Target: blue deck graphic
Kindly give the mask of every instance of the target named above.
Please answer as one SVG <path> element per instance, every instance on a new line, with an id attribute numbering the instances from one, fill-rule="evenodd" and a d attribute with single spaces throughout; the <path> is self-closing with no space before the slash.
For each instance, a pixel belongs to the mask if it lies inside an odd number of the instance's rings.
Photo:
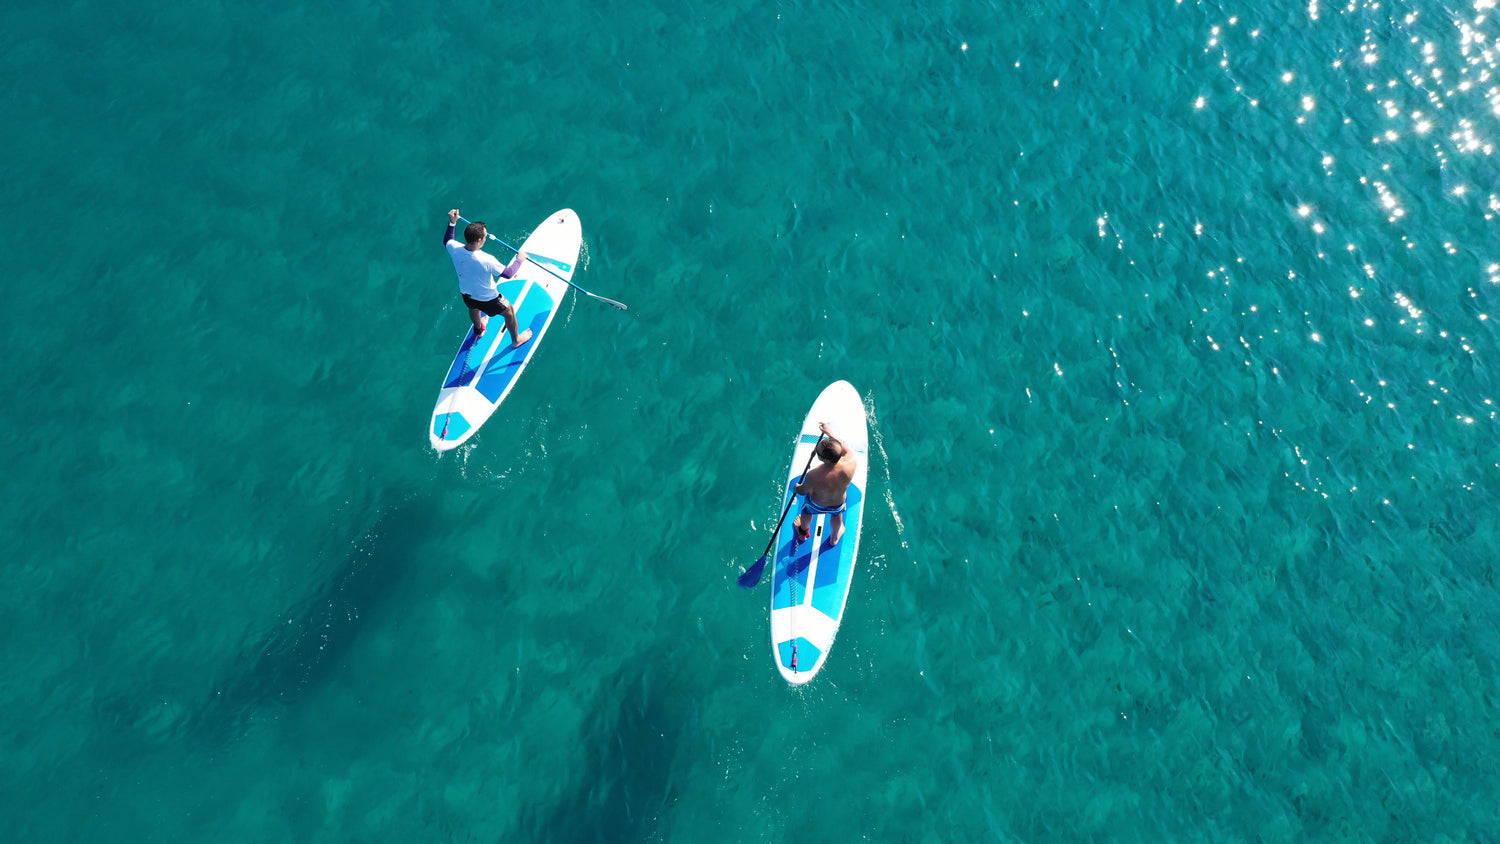
<path id="1" fill-rule="evenodd" d="M 555 303 L 551 295 L 541 285 L 533 284 L 526 292 L 517 313 L 518 327 L 523 331 L 529 328 L 533 331 L 533 339 L 519 348 L 510 348 L 510 337 L 500 317 L 491 317 L 484 336 L 476 338 L 472 330 L 468 333 L 444 381 L 444 388 L 473 385 L 490 402 L 497 401 L 525 361 Z M 499 285 L 500 292 L 513 302 L 521 296 L 524 281 L 514 280 Z M 480 373 L 477 366 L 497 343 L 503 344 Z M 449 436 L 456 435 L 450 426 Z"/>
<path id="2" fill-rule="evenodd" d="M 460 347 L 459 351 L 446 376 L 443 385 L 444 389 L 466 384 L 475 372 L 472 368 L 475 361 L 482 360 L 489 347 L 493 344 L 494 336 L 492 332 L 486 332 L 486 336 L 477 338 L 471 329 Z"/>
<path id="3" fill-rule="evenodd" d="M 798 670 L 803 670 L 815 664 L 823 651 L 804 638 L 799 637 L 795 640 Z M 777 649 L 777 655 L 782 664 L 789 669 L 793 669 L 793 641 L 786 641 L 778 644 Z"/>
<path id="4" fill-rule="evenodd" d="M 435 415 L 433 419 L 433 436 L 444 437 L 448 439 L 458 439 L 468 432 L 471 426 L 469 422 L 461 413 L 453 412 L 452 413 Z"/>
<path id="5" fill-rule="evenodd" d="M 571 273 L 574 265 L 545 256 L 533 253 L 528 253 L 529 260 L 540 265 L 550 265 L 556 267 L 563 273 Z"/>
<path id="6" fill-rule="evenodd" d="M 857 536 L 862 515 L 862 490 L 852 484 L 848 490 L 843 536 L 838 545 L 830 547 L 823 540 L 814 577 L 811 606 L 836 621 L 840 618 L 841 611 L 853 571 L 855 542 L 849 540 Z M 811 568 L 814 538 L 792 546 L 794 514 L 790 513 L 778 539 L 772 585 L 773 593 L 772 610 L 794 606 L 793 592 L 798 604 L 807 601 L 808 575 Z M 812 525 L 815 538 L 820 525 L 826 537 L 831 516 L 819 515 Z M 800 503 L 792 508 L 800 512 Z"/>

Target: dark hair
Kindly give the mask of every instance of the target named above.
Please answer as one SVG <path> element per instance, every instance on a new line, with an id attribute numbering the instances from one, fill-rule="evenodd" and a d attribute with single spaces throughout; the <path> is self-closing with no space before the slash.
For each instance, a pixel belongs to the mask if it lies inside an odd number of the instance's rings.
<path id="1" fill-rule="evenodd" d="M 845 451 L 843 444 L 836 440 L 828 438 L 824 438 L 817 446 L 815 450 L 819 458 L 826 462 L 836 462 L 844 455 Z"/>
<path id="2" fill-rule="evenodd" d="M 464 234 L 466 244 L 471 244 L 483 241 L 485 233 L 485 223 L 482 221 L 471 222 L 465 229 Z"/>

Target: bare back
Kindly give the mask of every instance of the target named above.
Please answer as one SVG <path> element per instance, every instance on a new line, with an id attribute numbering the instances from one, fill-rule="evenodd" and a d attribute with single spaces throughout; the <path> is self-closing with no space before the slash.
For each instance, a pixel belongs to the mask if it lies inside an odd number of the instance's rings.
<path id="1" fill-rule="evenodd" d="M 847 489 L 854 478 L 857 465 L 857 459 L 852 450 L 844 446 L 842 455 L 837 462 L 831 463 L 821 462 L 806 473 L 802 489 L 814 503 L 824 507 L 837 507 L 845 502 Z"/>

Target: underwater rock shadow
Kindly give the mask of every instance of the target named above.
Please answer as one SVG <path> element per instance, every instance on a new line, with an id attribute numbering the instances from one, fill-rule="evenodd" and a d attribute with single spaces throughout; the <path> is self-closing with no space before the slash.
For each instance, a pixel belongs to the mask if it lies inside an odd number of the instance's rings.
<path id="1" fill-rule="evenodd" d="M 622 689 L 614 681 L 601 686 L 595 711 L 615 710 L 613 722 L 602 717 L 588 746 L 587 764 L 578 774 L 571 794 L 550 805 L 534 807 L 523 820 L 523 827 L 539 841 L 578 842 L 636 842 L 651 839 L 662 816 L 677 799 L 672 774 L 684 732 L 696 723 L 696 710 L 691 713 L 673 712 L 663 703 L 670 698 L 680 702 L 687 698 L 669 695 L 665 687 L 652 692 L 649 673 L 640 673 Z"/>
<path id="2" fill-rule="evenodd" d="M 360 538 L 342 562 L 313 594 L 278 620 L 260 645 L 245 655 L 242 670 L 232 670 L 207 703 L 184 723 L 184 734 L 206 744 L 221 746 L 232 742 L 258 713 L 272 709 L 279 711 L 293 706 L 337 672 L 343 659 L 369 619 L 381 610 L 409 579 L 422 538 L 421 525 L 432 524 L 431 505 L 407 502 L 387 510 Z"/>

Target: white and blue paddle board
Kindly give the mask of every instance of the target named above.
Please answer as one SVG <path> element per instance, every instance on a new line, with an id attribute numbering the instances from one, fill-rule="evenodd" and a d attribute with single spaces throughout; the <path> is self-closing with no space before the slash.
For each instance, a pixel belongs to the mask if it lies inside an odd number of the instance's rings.
<path id="1" fill-rule="evenodd" d="M 815 515 L 808 540 L 795 542 L 794 524 L 805 500 L 798 495 L 775 538 L 770 617 L 772 653 L 782 677 L 795 686 L 810 681 L 824 664 L 841 622 L 852 582 L 859 545 L 868 470 L 868 433 L 865 407 L 855 388 L 844 380 L 824 388 L 804 420 L 790 463 L 789 479 L 782 506 L 787 504 L 820 435 L 819 422 L 826 422 L 834 436 L 851 448 L 858 460 L 853 481 L 848 489 L 844 531 L 837 545 L 828 545 L 831 515 Z"/>
<path id="2" fill-rule="evenodd" d="M 434 409 L 429 430 L 432 447 L 441 453 L 463 444 L 484 424 L 510 391 L 533 356 L 567 293 L 581 250 L 582 239 L 580 219 L 571 209 L 563 209 L 551 215 L 532 232 L 519 248 L 530 256 L 513 279 L 500 281 L 499 290 L 516 309 L 519 331 L 532 330 L 532 337 L 519 348 L 513 348 L 502 317 L 490 317 L 485 334 L 477 338 L 471 325 L 446 375 Z M 510 257 L 497 256 L 506 264 Z"/>

